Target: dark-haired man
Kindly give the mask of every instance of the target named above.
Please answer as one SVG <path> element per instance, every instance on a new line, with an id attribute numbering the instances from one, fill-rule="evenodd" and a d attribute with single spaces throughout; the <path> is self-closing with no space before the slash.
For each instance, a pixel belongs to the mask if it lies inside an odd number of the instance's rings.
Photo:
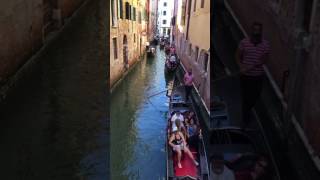
<path id="1" fill-rule="evenodd" d="M 250 114 L 251 110 L 255 104 L 261 92 L 263 83 L 264 73 L 263 65 L 265 64 L 268 59 L 270 51 L 270 47 L 269 42 L 262 38 L 263 27 L 262 24 L 257 22 L 253 22 L 250 37 L 244 38 L 240 43 L 236 55 L 236 59 L 238 64 L 240 68 L 241 75 L 240 77 L 241 81 L 242 101 L 242 120 L 246 126 L 250 121 Z"/>

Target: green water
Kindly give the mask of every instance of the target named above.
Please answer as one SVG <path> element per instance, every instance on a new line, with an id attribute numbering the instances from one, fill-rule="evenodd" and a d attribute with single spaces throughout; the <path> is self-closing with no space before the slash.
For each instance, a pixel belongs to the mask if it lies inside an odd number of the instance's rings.
<path id="1" fill-rule="evenodd" d="M 165 140 L 166 116 L 168 107 L 165 92 L 149 98 L 148 97 L 153 95 L 166 89 L 167 80 L 171 77 L 165 77 L 164 72 L 164 53 L 157 48 L 157 54 L 155 58 L 142 59 L 121 83 L 116 89 L 111 96 L 111 174 L 112 180 L 134 180 L 138 179 L 145 180 L 162 179 L 165 177 L 166 169 Z"/>

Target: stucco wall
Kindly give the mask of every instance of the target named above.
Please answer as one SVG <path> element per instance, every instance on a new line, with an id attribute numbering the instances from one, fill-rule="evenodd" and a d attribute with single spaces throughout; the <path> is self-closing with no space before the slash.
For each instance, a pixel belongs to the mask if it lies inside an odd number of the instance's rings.
<path id="1" fill-rule="evenodd" d="M 110 23 L 110 54 L 109 58 L 110 64 L 110 87 L 112 87 L 125 73 L 127 69 L 125 67 L 123 52 L 124 46 L 123 41 L 124 43 L 124 35 L 127 39 L 128 51 L 128 69 L 139 60 L 139 58 L 144 52 L 146 46 L 147 38 L 146 34 L 148 25 L 147 22 L 142 19 L 141 24 L 138 21 L 138 13 L 139 11 L 143 12 L 145 9 L 146 2 L 140 1 L 141 6 L 139 6 L 136 0 L 131 4 L 131 1 L 123 1 L 123 11 L 125 15 L 125 2 L 130 2 L 130 5 L 136 8 L 136 21 L 128 20 L 124 18 L 120 19 L 118 15 L 117 24 L 114 26 Z M 114 57 L 114 53 L 113 38 L 117 38 L 117 51 L 118 57 L 116 60 Z M 115 8 L 116 14 L 118 14 L 118 10 Z M 140 48 L 140 37 L 141 39 L 141 51 Z M 110 22 L 112 21 L 112 18 L 110 14 Z"/>
<path id="2" fill-rule="evenodd" d="M 188 22 L 187 20 L 188 16 L 186 15 L 185 25 L 180 25 L 181 19 L 182 7 L 183 0 L 179 0 L 177 4 L 176 18 L 177 17 L 175 32 L 175 42 L 178 54 L 183 64 L 186 68 L 192 68 L 194 76 L 194 83 L 206 105 L 209 110 L 210 108 L 210 52 L 207 51 L 210 49 L 210 0 L 205 0 L 204 6 L 205 7 L 201 8 L 201 1 L 197 1 L 196 10 L 194 12 L 194 1 L 192 1 L 191 8 L 191 12 L 189 28 L 189 38 L 187 41 L 186 38 L 187 26 Z M 207 72 L 205 72 L 203 58 L 199 52 L 203 51 L 209 54 L 208 65 Z M 195 47 L 199 47 L 198 55 L 196 58 Z M 189 44 L 193 45 L 190 53 Z"/>

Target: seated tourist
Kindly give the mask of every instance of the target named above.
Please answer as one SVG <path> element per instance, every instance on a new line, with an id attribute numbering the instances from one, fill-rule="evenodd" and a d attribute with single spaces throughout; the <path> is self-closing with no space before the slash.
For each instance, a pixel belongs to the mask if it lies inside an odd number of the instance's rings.
<path id="1" fill-rule="evenodd" d="M 193 155 L 187 146 L 187 144 L 183 135 L 178 129 L 176 126 L 173 130 L 169 140 L 169 144 L 177 154 L 177 160 L 178 160 L 177 164 L 179 168 L 183 168 L 182 167 L 181 163 L 182 151 L 188 155 L 193 161 L 196 166 L 200 165 L 199 164 L 195 159 Z"/>
<path id="2" fill-rule="evenodd" d="M 235 174 L 237 180 L 266 180 L 271 178 L 267 177 L 268 173 L 267 174 L 268 168 L 268 162 L 264 155 L 259 155 L 261 156 L 257 157 L 254 163 L 253 167 L 244 170 L 238 171 Z M 243 159 L 241 156 L 239 160 Z"/>
<path id="3" fill-rule="evenodd" d="M 210 180 L 235 180 L 235 177 L 233 172 L 226 166 L 225 166 L 224 162 L 224 158 L 223 154 L 217 154 L 213 155 L 210 161 L 210 167 L 211 173 Z"/>
<path id="4" fill-rule="evenodd" d="M 183 134 L 185 139 L 187 139 L 187 131 L 185 127 L 182 122 L 178 119 L 176 119 L 175 122 L 175 127 L 173 128 L 177 127 L 178 128 L 178 132 L 179 131 Z"/>
<path id="5" fill-rule="evenodd" d="M 192 118 L 194 120 L 194 124 L 197 124 L 198 126 L 198 122 L 195 121 L 195 113 L 193 111 L 189 111 L 185 116 L 185 122 L 188 123 L 189 123 Z"/>
<path id="6" fill-rule="evenodd" d="M 171 118 L 171 125 L 172 129 L 174 127 L 176 127 L 175 123 L 178 118 L 179 122 L 180 120 L 183 127 L 184 125 L 184 117 L 181 113 L 180 111 L 176 111 L 175 113 Z"/>
<path id="7" fill-rule="evenodd" d="M 176 56 L 172 54 L 171 55 L 169 61 L 172 63 L 176 63 Z"/>
<path id="8" fill-rule="evenodd" d="M 191 148 L 192 147 L 196 149 L 198 148 L 199 136 L 200 135 L 199 132 L 200 129 L 198 127 L 194 122 L 193 118 L 189 120 L 188 120 L 186 124 L 187 124 L 186 127 L 187 141 Z"/>

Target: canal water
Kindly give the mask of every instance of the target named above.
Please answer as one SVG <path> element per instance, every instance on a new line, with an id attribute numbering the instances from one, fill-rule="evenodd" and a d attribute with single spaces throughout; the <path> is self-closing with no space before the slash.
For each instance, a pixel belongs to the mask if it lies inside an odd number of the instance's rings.
<path id="1" fill-rule="evenodd" d="M 108 7 L 100 1 L 91 1 L 79 11 L 78 15 L 68 24 L 58 38 L 48 45 L 34 61 L 32 67 L 28 68 L 1 106 L 0 111 L 1 124 L 0 129 L 0 160 L 0 179 L 15 180 L 34 180 L 38 179 L 47 180 L 96 180 L 107 179 L 108 159 L 108 128 L 106 111 L 107 107 L 106 100 L 106 92 L 108 92 L 106 85 L 107 63 L 105 42 L 107 42 L 105 35 L 107 27 L 105 15 L 100 7 Z"/>
<path id="2" fill-rule="evenodd" d="M 166 115 L 168 108 L 168 100 L 167 102 L 166 92 L 154 95 L 158 93 L 166 90 L 167 83 L 171 77 L 165 77 L 164 70 L 164 52 L 157 49 L 157 55 L 153 58 L 148 58 L 144 57 L 134 68 L 115 90 L 111 95 L 111 144 L 111 174 L 112 180 L 129 180 L 164 179 L 166 172 L 165 138 L 166 120 Z"/>

